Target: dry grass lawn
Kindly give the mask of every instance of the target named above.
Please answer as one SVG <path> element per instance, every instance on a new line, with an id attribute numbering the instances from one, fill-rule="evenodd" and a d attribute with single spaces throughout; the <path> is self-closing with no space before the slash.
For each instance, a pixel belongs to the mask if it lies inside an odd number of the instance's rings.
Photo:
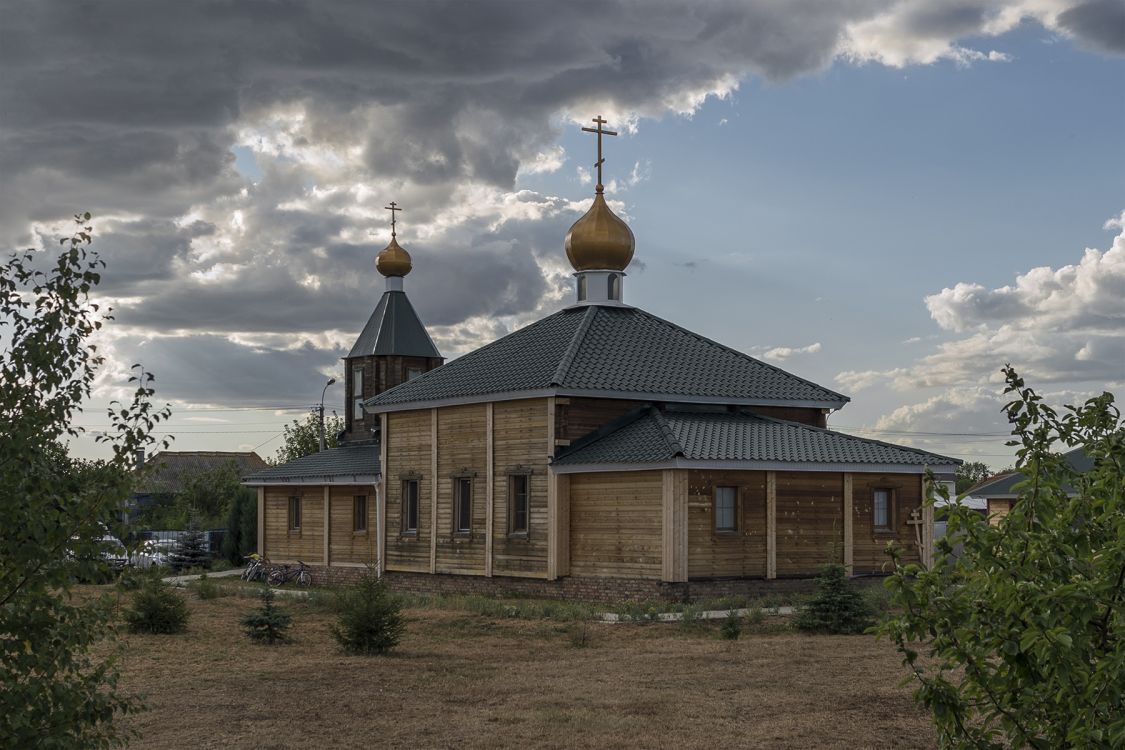
<path id="1" fill-rule="evenodd" d="M 925 716 L 912 705 L 900 660 L 888 643 L 869 637 L 812 637 L 788 633 L 745 632 L 736 643 L 717 639 L 717 623 L 695 632 L 677 624 L 589 625 L 590 646 L 574 647 L 571 631 L 578 626 L 546 621 L 495 619 L 458 611 L 411 610 L 408 633 L 395 656 L 377 658 L 341 656 L 327 629 L 332 616 L 297 602 L 281 601 L 295 616 L 293 645 L 274 647 L 254 645 L 240 633 L 238 617 L 258 604 L 255 599 L 230 596 L 204 602 L 188 593 L 192 617 L 187 633 L 175 636 L 129 636 L 123 663 L 123 689 L 143 695 L 150 709 L 127 720 L 142 734 L 133 746 L 147 748 L 310 748 L 431 747 L 933 748 L 934 735 Z"/>

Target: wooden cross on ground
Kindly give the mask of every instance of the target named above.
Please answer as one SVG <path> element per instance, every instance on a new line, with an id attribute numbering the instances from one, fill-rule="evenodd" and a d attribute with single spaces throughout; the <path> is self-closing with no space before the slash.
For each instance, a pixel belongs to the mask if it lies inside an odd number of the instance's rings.
<path id="1" fill-rule="evenodd" d="M 396 238 L 396 220 L 395 213 L 403 209 L 398 208 L 395 201 L 391 201 L 389 206 L 385 207 L 385 209 L 391 211 L 391 216 L 392 238 Z"/>
<path id="2" fill-rule="evenodd" d="M 920 507 L 912 510 L 906 523 L 913 526 L 918 548 L 921 554 L 923 546 L 923 536 L 922 532 L 925 521 L 922 515 Z"/>
<path id="3" fill-rule="evenodd" d="M 602 175 L 602 166 L 604 162 L 602 147 L 602 135 L 616 136 L 617 132 L 603 129 L 603 126 L 608 122 L 599 115 L 592 120 L 597 126 L 596 128 L 582 127 L 583 132 L 597 133 L 597 153 L 598 159 L 595 165 L 597 172 L 597 178 L 596 193 L 601 194 L 604 190 Z"/>

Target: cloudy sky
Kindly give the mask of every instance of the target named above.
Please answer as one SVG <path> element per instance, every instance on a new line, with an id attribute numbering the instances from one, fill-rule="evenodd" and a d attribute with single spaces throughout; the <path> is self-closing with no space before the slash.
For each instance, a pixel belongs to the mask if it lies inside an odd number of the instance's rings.
<path id="1" fill-rule="evenodd" d="M 0 235 L 8 248 L 55 246 L 73 212 L 90 210 L 107 271 L 100 291 L 117 313 L 101 344 L 109 359 L 83 424 L 96 431 L 134 361 L 156 374 L 159 397 L 174 404 L 176 449 L 277 449 L 281 425 L 317 399 L 383 290 L 372 261 L 389 236 L 384 206 L 391 199 L 405 206 L 399 238 L 416 260 L 406 288 L 446 357 L 454 357 L 568 304 L 572 294 L 561 241 L 592 195 L 593 144 L 579 124 L 602 113 L 622 134 L 607 144 L 606 189 L 636 233 L 638 248 L 626 289 L 627 301 L 853 397 L 830 424 L 841 429 L 1004 465 L 999 369 L 1007 360 L 1058 402 L 1122 387 L 1125 363 L 1125 6 L 1120 0 L 618 2 L 62 2 L 4 3 L 0 36 Z M 97 456 L 92 440 L 82 439 L 75 452 Z"/>

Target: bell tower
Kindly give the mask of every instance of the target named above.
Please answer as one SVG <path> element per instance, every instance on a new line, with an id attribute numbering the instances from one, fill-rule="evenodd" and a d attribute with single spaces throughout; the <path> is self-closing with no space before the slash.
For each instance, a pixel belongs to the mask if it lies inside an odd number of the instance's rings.
<path id="1" fill-rule="evenodd" d="M 396 213 L 402 210 L 393 200 L 387 208 L 391 213 L 391 241 L 376 257 L 376 268 L 386 279 L 383 295 L 345 360 L 345 430 L 340 442 L 358 442 L 373 439 L 379 422 L 376 416 L 366 414 L 362 406 L 363 402 L 382 392 L 440 366 L 444 361 L 409 300 L 403 288 L 404 277 L 412 271 L 412 261 L 408 252 L 397 243 Z"/>

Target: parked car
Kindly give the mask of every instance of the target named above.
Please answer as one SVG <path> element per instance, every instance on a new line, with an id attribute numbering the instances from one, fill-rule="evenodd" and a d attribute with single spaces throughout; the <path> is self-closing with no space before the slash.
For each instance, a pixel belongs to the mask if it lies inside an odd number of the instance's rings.
<path id="1" fill-rule="evenodd" d="M 107 533 L 98 539 L 96 543 L 99 551 L 99 557 L 113 568 L 123 568 L 130 563 L 127 551 L 122 542 L 112 535 Z"/>
<path id="2" fill-rule="evenodd" d="M 145 569 L 153 567 L 167 565 L 169 555 L 175 545 L 174 541 L 168 540 L 149 539 L 144 541 L 140 547 L 134 554 L 131 563 L 136 567 Z"/>

